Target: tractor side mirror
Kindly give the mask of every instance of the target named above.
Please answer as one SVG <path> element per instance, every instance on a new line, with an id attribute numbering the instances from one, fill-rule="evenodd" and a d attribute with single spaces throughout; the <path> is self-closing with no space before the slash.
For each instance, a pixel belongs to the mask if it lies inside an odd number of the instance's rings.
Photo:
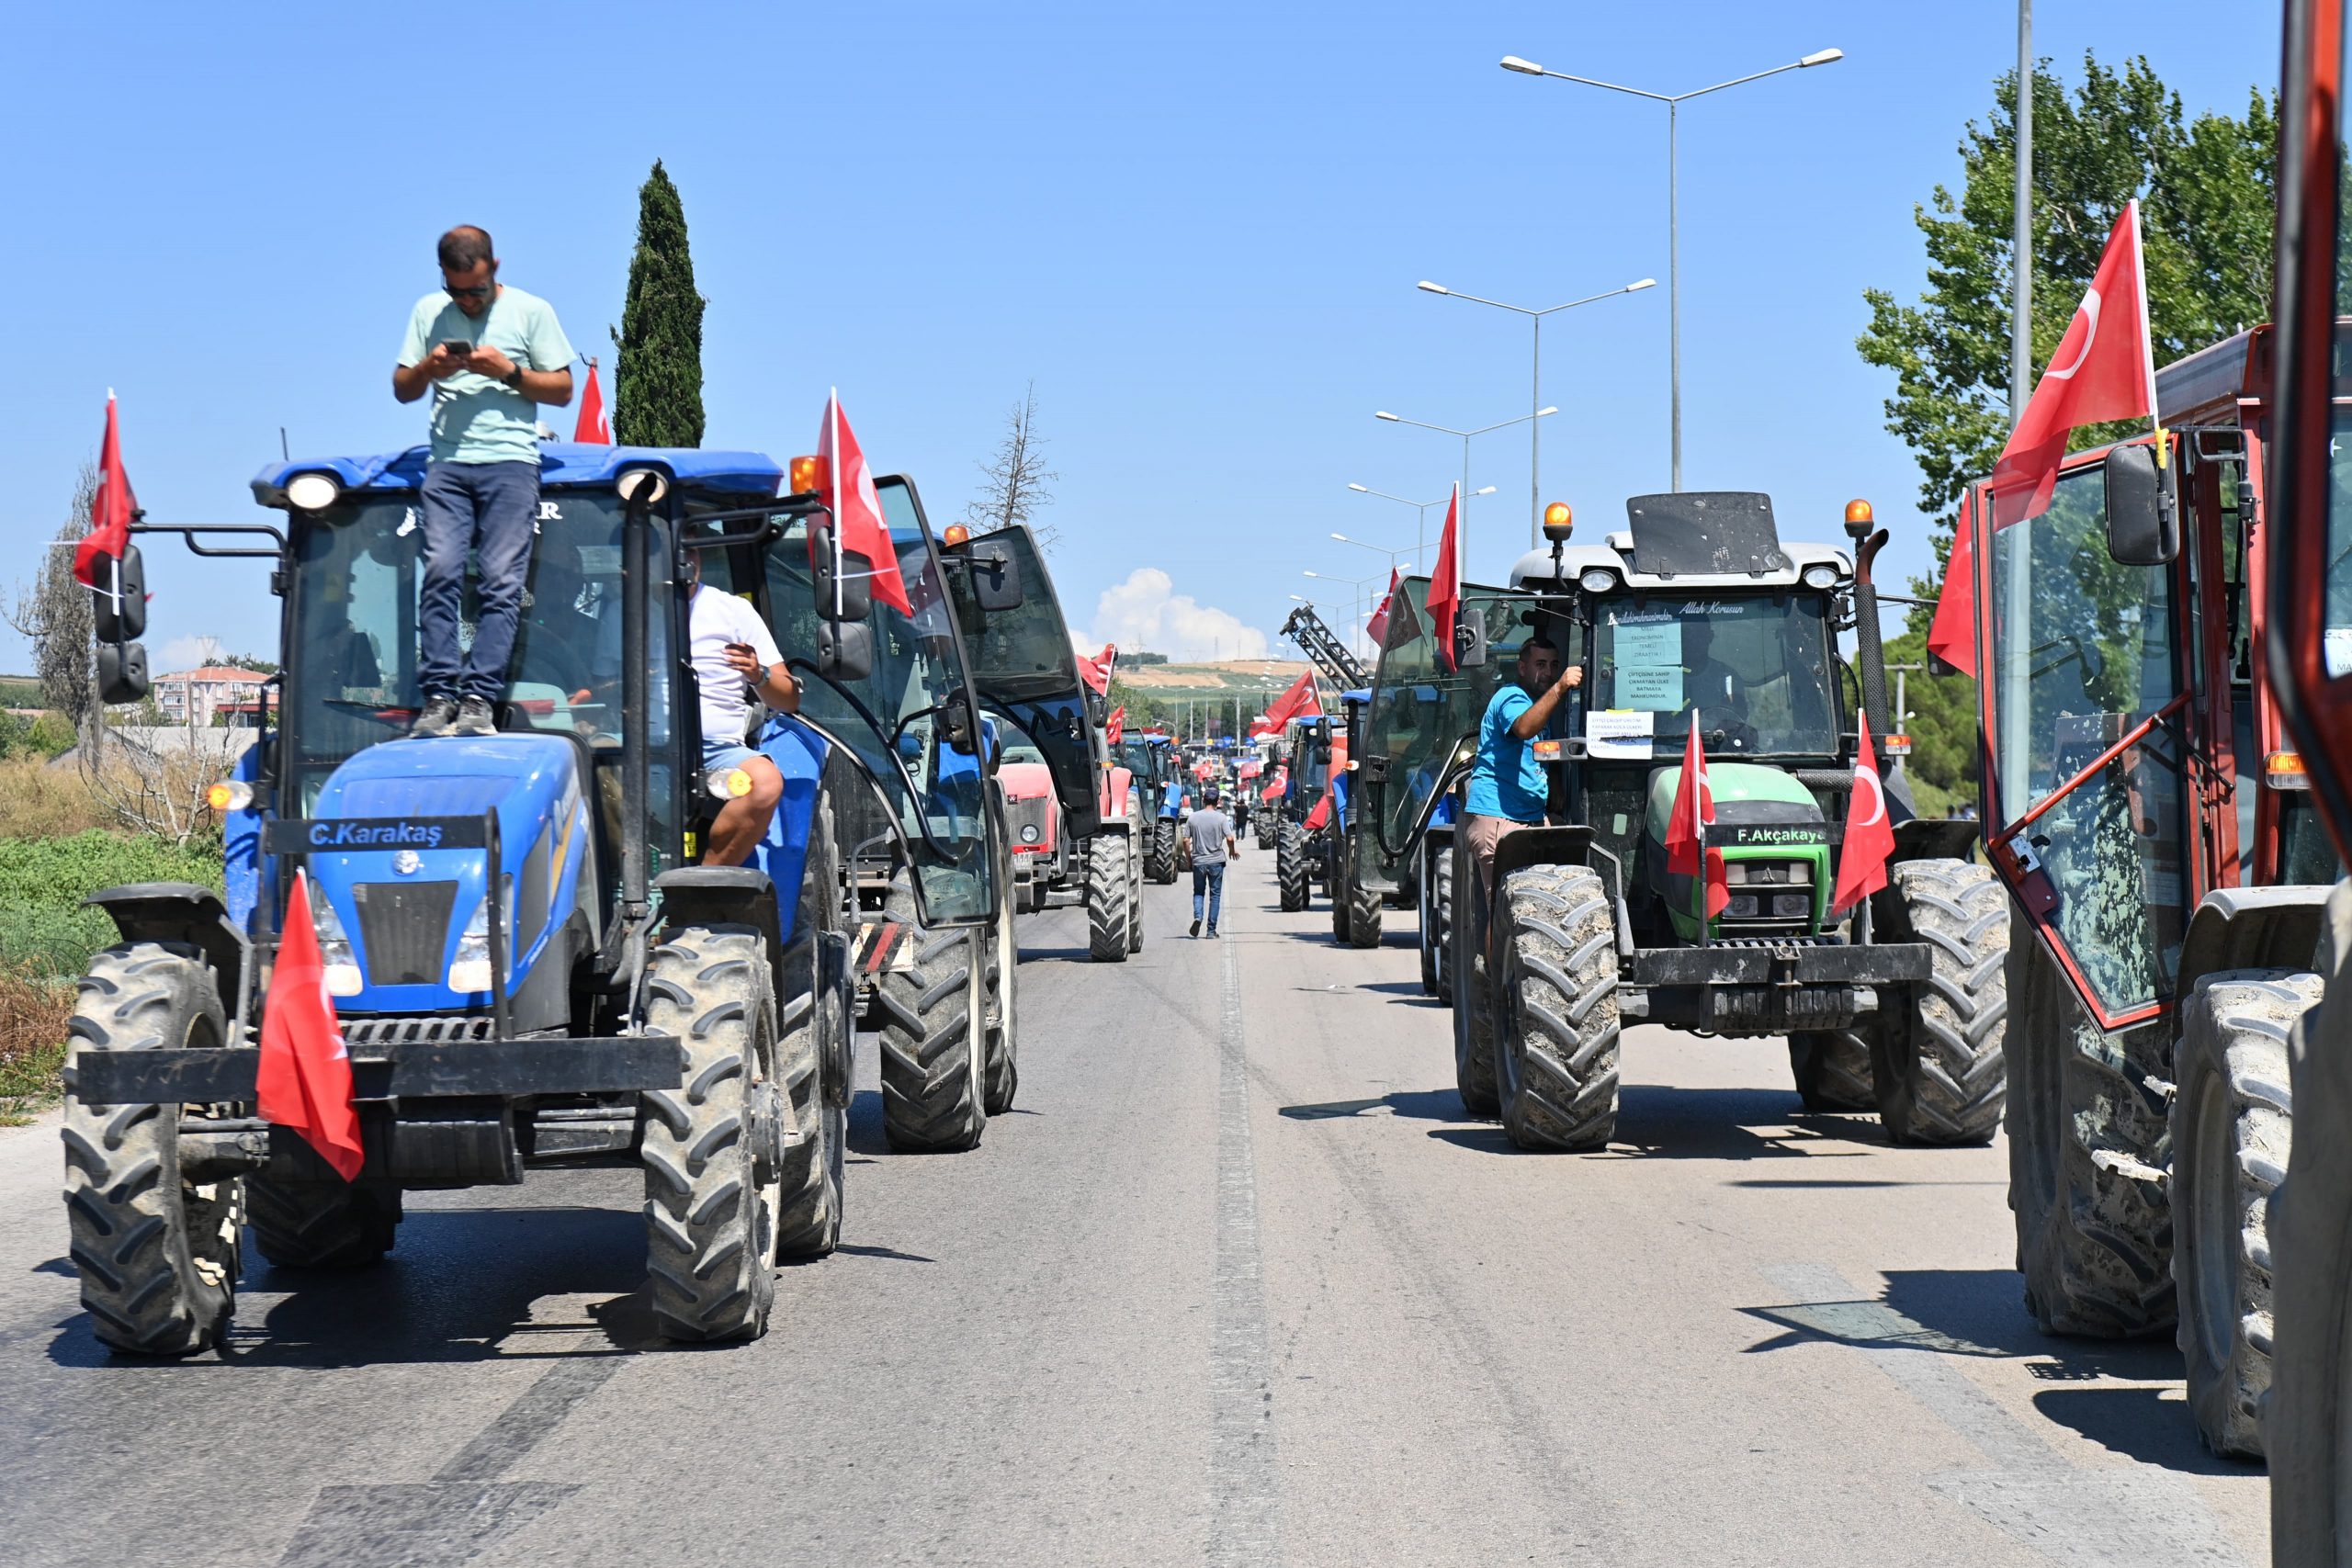
<path id="1" fill-rule="evenodd" d="M 820 618 L 818 630 L 816 664 L 820 674 L 831 681 L 855 683 L 870 677 L 873 666 L 873 634 L 870 626 L 862 621 L 834 621 Z"/>
<path id="2" fill-rule="evenodd" d="M 1019 609 L 1025 600 L 1019 564 L 1008 541 L 981 539 L 968 542 L 961 550 L 969 564 L 974 594 L 982 610 L 993 614 Z"/>
<path id="3" fill-rule="evenodd" d="M 143 637 L 147 617 L 142 556 L 137 545 L 129 545 L 119 564 L 119 579 L 104 555 L 99 558 L 96 573 L 100 586 L 92 593 L 94 635 L 101 644 L 125 644 Z"/>
<path id="4" fill-rule="evenodd" d="M 2120 566 L 2149 567 L 2168 564 L 2177 557 L 2180 546 L 2177 514 L 2153 445 L 2138 444 L 2117 447 L 2109 454 L 2104 471 L 2107 537 L 2109 555 Z"/>
<path id="5" fill-rule="evenodd" d="M 1488 648 L 1486 625 L 1482 616 L 1473 615 L 1457 621 L 1453 630 L 1455 669 L 1482 668 L 1488 660 Z"/>
<path id="6" fill-rule="evenodd" d="M 962 755 L 974 755 L 978 743 L 970 702 L 961 692 L 950 697 L 942 705 L 941 726 L 945 744 Z"/>
<path id="7" fill-rule="evenodd" d="M 845 622 L 865 622 L 870 614 L 873 562 L 860 553 L 840 550 L 834 528 L 829 522 L 811 525 L 812 581 L 815 601 L 820 618 L 830 621 L 835 619 L 836 579 L 840 599 L 839 620 Z"/>
<path id="8" fill-rule="evenodd" d="M 99 643 L 96 660 L 99 694 L 102 704 L 112 705 L 139 702 L 147 696 L 150 687 L 147 656 L 141 644 L 134 641 Z"/>

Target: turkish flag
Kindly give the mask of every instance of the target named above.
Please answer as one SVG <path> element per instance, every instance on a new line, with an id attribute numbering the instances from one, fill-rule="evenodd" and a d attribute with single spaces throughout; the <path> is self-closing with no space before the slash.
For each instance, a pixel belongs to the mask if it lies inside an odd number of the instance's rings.
<path id="1" fill-rule="evenodd" d="M 1458 483 L 1453 488 L 1442 531 L 1425 606 L 1430 615 L 1441 666 L 1449 672 L 1455 669 L 1454 629 L 1459 604 L 1462 576 L 1458 556 L 1458 513 L 1460 494 Z"/>
<path id="2" fill-rule="evenodd" d="M 120 561 L 129 545 L 129 526 L 138 507 L 121 460 L 119 444 L 117 405 L 113 392 L 109 389 L 100 457 L 98 484 L 92 505 L 88 534 L 76 545 L 74 571 L 77 582 L 111 594 L 116 585 L 110 578 L 102 583 L 97 577 L 98 558 L 103 555 Z"/>
<path id="3" fill-rule="evenodd" d="M 1117 745 L 1122 739 L 1125 712 L 1123 704 L 1110 712 L 1106 724 L 1106 741 L 1112 745 Z"/>
<path id="4" fill-rule="evenodd" d="M 830 396 L 819 445 L 819 455 L 824 458 L 830 490 L 829 501 L 841 549 L 865 557 L 870 567 L 871 596 L 910 617 L 914 615 L 869 466 L 840 406 L 837 389 Z"/>
<path id="5" fill-rule="evenodd" d="M 573 440 L 577 444 L 612 444 L 612 434 L 597 373 L 597 361 L 592 357 L 588 363 L 586 384 L 578 414 Z"/>
<path id="6" fill-rule="evenodd" d="M 1375 612 L 1367 624 L 1366 631 L 1375 648 L 1385 648 L 1389 618 L 1389 611 L 1401 580 L 1401 572 L 1392 565 L 1392 580 Z"/>
<path id="7" fill-rule="evenodd" d="M 1714 825 L 1715 814 L 1705 759 L 1694 717 L 1689 732 L 1685 758 L 1678 781 L 1665 843 L 1668 874 L 1706 878 L 1706 915 L 1711 919 L 1722 913 L 1730 897 L 1722 850 L 1705 845 L 1705 829 Z"/>
<path id="8" fill-rule="evenodd" d="M 1278 800 L 1286 793 L 1287 782 L 1287 763 L 1277 764 L 1269 783 L 1261 792 L 1261 800 L 1270 802 Z"/>
<path id="9" fill-rule="evenodd" d="M 1314 673 L 1310 671 L 1301 675 L 1250 727 L 1250 735 L 1255 736 L 1277 731 L 1294 716 L 1320 716 L 1319 696 L 1316 687 Z"/>
<path id="10" fill-rule="evenodd" d="M 1106 644 L 1100 654 L 1091 659 L 1083 654 L 1076 655 L 1077 669 L 1085 683 L 1097 693 L 1106 694 L 1115 662 L 1116 651 L 1115 645 Z"/>
<path id="11" fill-rule="evenodd" d="M 1929 653 L 1970 675 L 1976 675 L 1973 547 L 1975 491 L 1963 492 L 1951 550 L 1948 554 L 1944 583 L 1928 632 L 1928 648 Z"/>
<path id="12" fill-rule="evenodd" d="M 1859 904 L 1863 897 L 1888 886 L 1888 864 L 1894 844 L 1883 782 L 1877 769 L 1866 714 L 1860 719 L 1860 745 L 1831 908 L 1833 914 Z"/>
<path id="13" fill-rule="evenodd" d="M 307 874 L 298 870 L 288 906 L 285 927 L 265 1004 L 257 1071 L 257 1106 L 264 1121 L 293 1129 L 348 1182 L 356 1179 L 364 1162 L 351 1066 L 324 977 L 323 964 L 311 915 Z"/>

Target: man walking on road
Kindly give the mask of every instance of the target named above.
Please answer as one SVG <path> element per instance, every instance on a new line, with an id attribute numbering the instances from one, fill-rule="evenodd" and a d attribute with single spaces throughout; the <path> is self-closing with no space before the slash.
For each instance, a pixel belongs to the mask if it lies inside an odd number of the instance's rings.
<path id="1" fill-rule="evenodd" d="M 1544 822 L 1548 784 L 1530 744 L 1547 726 L 1566 693 L 1582 684 L 1582 667 L 1562 669 L 1558 648 L 1542 637 L 1530 637 L 1518 652 L 1516 683 L 1504 685 L 1489 702 L 1481 722 L 1476 754 L 1465 800 L 1466 834 L 1477 868 L 1482 904 L 1491 897 L 1492 869 L 1499 840 L 1517 828 Z"/>
<path id="2" fill-rule="evenodd" d="M 1188 838 L 1193 868 L 1193 918 L 1189 934 L 1196 939 L 1202 932 L 1204 897 L 1208 937 L 1216 939 L 1221 905 L 1222 886 L 1229 856 L 1239 851 L 1231 821 L 1219 807 L 1219 792 L 1214 784 L 1204 789 L 1203 807 L 1192 813 L 1183 829 Z"/>
<path id="3" fill-rule="evenodd" d="M 571 348 L 548 302 L 497 281 L 498 264 L 487 231 L 467 224 L 444 233 L 436 250 L 445 285 L 416 303 L 392 380 L 395 398 L 405 404 L 433 393 L 430 461 L 421 492 L 424 565 L 420 607 L 422 709 L 410 732 L 413 736 L 484 735 L 495 729 L 494 705 L 503 692 L 528 569 L 538 500 L 537 404 L 562 406 L 572 398 Z M 459 624 L 468 557 L 479 553 L 475 637 L 460 665 Z"/>

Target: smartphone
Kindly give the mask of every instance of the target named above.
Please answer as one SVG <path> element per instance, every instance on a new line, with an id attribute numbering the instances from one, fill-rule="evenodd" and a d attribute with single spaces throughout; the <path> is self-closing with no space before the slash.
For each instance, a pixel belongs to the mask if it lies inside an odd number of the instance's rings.
<path id="1" fill-rule="evenodd" d="M 465 340 L 448 340 L 438 345 L 454 357 L 462 359 L 471 353 L 475 345 Z"/>

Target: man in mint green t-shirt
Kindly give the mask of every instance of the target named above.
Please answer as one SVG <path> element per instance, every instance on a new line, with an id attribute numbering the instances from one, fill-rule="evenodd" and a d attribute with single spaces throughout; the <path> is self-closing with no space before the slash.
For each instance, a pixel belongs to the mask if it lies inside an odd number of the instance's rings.
<path id="1" fill-rule="evenodd" d="M 436 250 L 445 285 L 416 303 L 392 380 L 396 400 L 405 403 L 432 394 L 431 457 L 420 493 L 425 562 L 420 606 L 420 685 L 424 702 L 412 735 L 492 734 L 527 577 L 538 497 L 537 404 L 566 405 L 572 396 L 571 348 L 547 301 L 499 282 L 491 236 L 476 226 L 459 226 L 442 235 Z M 479 553 L 476 637 L 460 660 L 458 625 L 468 556 Z"/>

